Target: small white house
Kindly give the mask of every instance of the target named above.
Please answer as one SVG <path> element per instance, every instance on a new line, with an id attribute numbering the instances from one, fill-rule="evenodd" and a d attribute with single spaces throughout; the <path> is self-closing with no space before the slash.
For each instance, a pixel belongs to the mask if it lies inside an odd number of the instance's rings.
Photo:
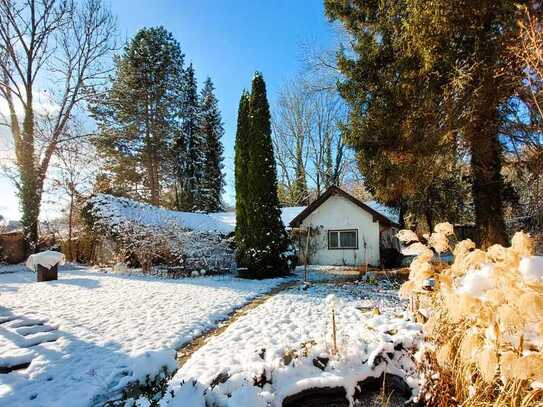
<path id="1" fill-rule="evenodd" d="M 315 201 L 304 209 L 290 221 L 289 225 L 297 238 L 298 252 L 302 255 L 308 252 L 308 264 L 329 265 L 339 265 L 356 266 L 365 264 L 380 265 L 380 248 L 394 246 L 393 235 L 398 227 L 397 222 L 392 213 L 387 208 L 381 207 L 379 211 L 362 202 L 338 187 L 332 186 Z"/>

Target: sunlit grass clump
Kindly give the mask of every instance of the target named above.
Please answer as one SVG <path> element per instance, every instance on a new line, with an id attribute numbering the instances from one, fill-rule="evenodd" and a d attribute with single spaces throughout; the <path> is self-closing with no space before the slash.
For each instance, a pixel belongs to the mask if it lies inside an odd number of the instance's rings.
<path id="1" fill-rule="evenodd" d="M 420 242 L 414 243 L 409 248 L 419 254 L 411 265 L 409 280 L 401 288 L 401 295 L 418 299 L 418 311 L 427 318 L 424 324 L 425 344 L 416 356 L 422 372 L 422 396 L 426 404 L 444 406 L 458 405 L 475 406 L 526 406 L 543 405 L 543 257 L 533 256 L 533 242 L 528 234 L 521 232 L 515 234 L 509 247 L 494 245 L 485 250 L 477 249 L 470 239 L 454 244 L 453 227 L 448 224 L 439 224 L 430 236 L 425 236 L 426 245 Z M 451 250 L 454 255 L 454 263 L 450 266 L 436 261 L 432 248 L 439 254 Z M 399 239 L 413 241 L 413 235 L 403 230 Z"/>

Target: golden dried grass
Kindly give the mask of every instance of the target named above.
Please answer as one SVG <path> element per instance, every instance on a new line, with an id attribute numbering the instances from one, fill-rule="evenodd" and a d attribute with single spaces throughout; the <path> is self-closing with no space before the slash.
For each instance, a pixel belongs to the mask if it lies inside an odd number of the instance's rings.
<path id="1" fill-rule="evenodd" d="M 401 295 L 408 296 L 414 292 L 420 293 L 425 279 L 434 278 L 436 283 L 434 292 L 427 295 L 425 306 L 431 313 L 424 327 L 426 345 L 423 349 L 419 364 L 423 380 L 421 399 L 429 406 L 472 406 L 477 407 L 496 406 L 543 406 L 543 284 L 539 281 L 524 281 L 519 270 L 519 264 L 522 258 L 533 254 L 533 243 L 529 235 L 519 232 L 512 238 L 511 247 L 492 246 L 486 251 L 476 249 L 474 243 L 468 240 L 460 242 L 454 247 L 455 262 L 451 266 L 435 265 L 426 251 L 414 261 L 410 268 L 410 277 L 401 290 Z M 479 294 L 459 289 L 467 275 L 490 266 L 491 273 L 486 275 L 494 281 Z M 444 246 L 444 235 L 430 240 Z"/>

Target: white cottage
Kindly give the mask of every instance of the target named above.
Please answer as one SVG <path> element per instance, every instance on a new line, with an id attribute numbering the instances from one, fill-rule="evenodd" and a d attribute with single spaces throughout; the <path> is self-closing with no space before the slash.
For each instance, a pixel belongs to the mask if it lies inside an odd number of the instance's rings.
<path id="1" fill-rule="evenodd" d="M 298 253 L 308 253 L 308 260 L 309 264 L 328 265 L 341 265 L 356 266 L 365 264 L 380 265 L 380 247 L 395 247 L 393 235 L 399 226 L 393 215 L 386 207 L 379 211 L 362 202 L 338 187 L 332 186 L 314 202 L 305 208 L 290 221 L 289 225 L 298 237 Z M 310 236 L 309 241 L 305 240 Z"/>

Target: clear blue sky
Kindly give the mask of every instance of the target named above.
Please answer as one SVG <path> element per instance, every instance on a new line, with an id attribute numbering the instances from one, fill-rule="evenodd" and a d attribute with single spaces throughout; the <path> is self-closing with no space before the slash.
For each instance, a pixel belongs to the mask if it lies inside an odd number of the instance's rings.
<path id="1" fill-rule="evenodd" d="M 268 96 L 272 105 L 280 86 L 303 68 L 301 45 L 310 43 L 319 48 L 332 46 L 334 39 L 334 30 L 324 17 L 323 0 L 110 0 L 113 11 L 118 17 L 120 36 L 122 41 L 131 37 L 140 27 L 161 25 L 172 32 L 180 44 L 188 62 L 193 62 L 200 83 L 209 75 L 215 84 L 224 123 L 225 169 L 227 176 L 226 200 L 233 203 L 233 172 L 232 159 L 237 110 L 240 95 L 243 88 L 249 88 L 251 79 L 255 70 L 261 71 L 267 83 Z M 13 189 L 9 187 L 6 180 L 0 179 L 0 195 L 9 199 L 0 199 L 0 212 L 12 219 L 17 213 L 17 202 Z"/>

